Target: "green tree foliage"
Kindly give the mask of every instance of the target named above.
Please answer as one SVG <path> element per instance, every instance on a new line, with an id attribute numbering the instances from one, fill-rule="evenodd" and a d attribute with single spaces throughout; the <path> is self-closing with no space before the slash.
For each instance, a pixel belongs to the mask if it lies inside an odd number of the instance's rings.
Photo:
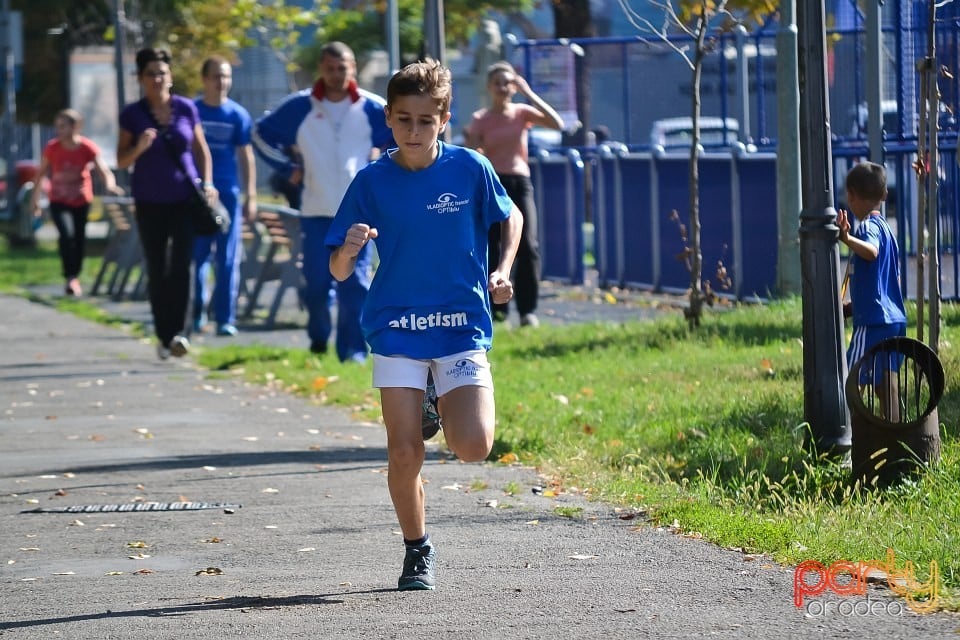
<path id="1" fill-rule="evenodd" d="M 363 61 L 372 51 L 387 48 L 386 38 L 387 0 L 354 0 L 342 3 L 348 8 L 328 12 L 319 19 L 315 40 L 305 46 L 297 58 L 302 68 L 309 70 L 316 69 L 320 48 L 327 42 L 337 40 L 348 43 L 354 50 L 359 60 Z M 488 12 L 492 10 L 511 11 L 529 10 L 533 5 L 533 0 L 444 0 L 444 27 L 448 47 L 467 45 Z M 398 0 L 399 40 L 402 62 L 409 62 L 417 59 L 422 51 L 424 7 L 424 0 Z"/>

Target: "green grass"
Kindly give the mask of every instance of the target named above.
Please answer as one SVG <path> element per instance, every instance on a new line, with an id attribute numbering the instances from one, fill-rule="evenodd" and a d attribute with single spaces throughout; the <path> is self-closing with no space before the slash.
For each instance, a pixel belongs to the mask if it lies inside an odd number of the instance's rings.
<path id="1" fill-rule="evenodd" d="M 850 487 L 849 473 L 832 460 L 815 458 L 804 447 L 801 301 L 794 299 L 763 306 L 746 306 L 720 313 L 708 312 L 699 331 L 690 334 L 680 314 L 651 322 L 542 327 L 535 331 L 500 331 L 490 355 L 497 387 L 498 420 L 493 459 L 533 465 L 548 477 L 552 492 L 575 486 L 593 498 L 644 513 L 656 524 L 671 525 L 724 546 L 768 554 L 782 562 L 883 559 L 891 547 L 900 561 L 912 560 L 922 580 L 931 560 L 938 563 L 947 607 L 960 610 L 960 443 L 957 438 L 960 398 L 960 307 L 945 305 L 940 354 L 947 376 L 946 391 L 939 405 L 943 459 L 934 468 L 899 487 L 870 491 Z M 317 357 L 301 349 L 233 346 L 200 351 L 197 360 L 215 376 L 238 376 L 319 402 L 347 407 L 357 419 L 379 420 L 379 397 L 370 387 L 370 366 L 342 365 L 332 356 Z M 0 287 L 8 290 L 12 270 L 35 282 L 44 276 L 59 282 L 59 267 L 42 264 L 57 254 L 46 252 L 44 258 L 23 257 L 29 268 L 0 251 Z M 515 495 L 521 488 L 508 485 L 503 492 Z"/>
<path id="2" fill-rule="evenodd" d="M 40 243 L 36 248 L 20 247 L 9 247 L 5 237 L 0 236 L 0 291 L 7 293 L 23 293 L 24 287 L 32 285 L 62 283 L 63 279 L 56 245 L 49 243 Z"/>
<path id="3" fill-rule="evenodd" d="M 921 576 L 931 560 L 938 562 L 945 594 L 957 593 L 960 580 L 960 449 L 956 422 L 960 411 L 960 358 L 953 346 L 960 338 L 960 310 L 946 305 L 941 356 L 948 377 L 946 393 L 939 406 L 943 452 L 939 466 L 898 488 L 868 491 L 850 487 L 849 472 L 828 458 L 816 458 L 805 448 L 800 300 L 790 300 L 761 307 L 751 306 L 708 315 L 699 331 L 691 335 L 680 315 L 653 322 L 544 327 L 536 331 L 500 331 L 490 355 L 497 387 L 498 427 L 492 459 L 532 464 L 549 477 L 555 492 L 574 485 L 596 499 L 646 512 L 654 522 L 752 553 L 766 553 L 783 562 L 883 559 L 891 547 L 900 560 L 913 560 Z M 252 348 L 206 351 L 200 362 L 214 370 L 243 370 L 245 376 L 349 408 L 361 419 L 379 420 L 378 398 L 369 388 L 369 367 L 343 366 L 331 358 L 316 358 L 297 350 Z M 957 609 L 957 600 L 951 595 L 947 605 Z"/>

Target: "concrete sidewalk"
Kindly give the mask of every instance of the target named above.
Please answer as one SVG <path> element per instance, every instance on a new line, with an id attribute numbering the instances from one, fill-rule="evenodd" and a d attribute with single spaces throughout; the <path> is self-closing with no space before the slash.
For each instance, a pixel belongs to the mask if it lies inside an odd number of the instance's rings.
<path id="1" fill-rule="evenodd" d="M 532 489 L 542 483 L 533 470 L 514 466 L 457 463 L 431 444 L 425 469 L 429 529 L 440 552 L 437 592 L 396 592 L 402 546 L 386 487 L 384 434 L 381 426 L 356 422 L 345 412 L 232 380 L 209 379 L 188 359 L 160 362 L 151 343 L 20 298 L 3 296 L 1 323 L 0 393 L 4 409 L 0 429 L 0 637 L 93 639 L 350 638 L 685 638 L 706 635 L 731 638 L 956 638 L 960 618 L 946 614 L 916 616 L 880 588 L 870 588 L 871 613 L 824 606 L 796 608 L 793 603 L 793 569 L 654 527 L 572 493 L 553 497 Z M 91 505 L 125 505 L 148 502 L 224 503 L 238 507 L 182 511 L 31 513 L 31 509 Z M 557 507 L 582 509 L 577 518 L 562 517 Z"/>

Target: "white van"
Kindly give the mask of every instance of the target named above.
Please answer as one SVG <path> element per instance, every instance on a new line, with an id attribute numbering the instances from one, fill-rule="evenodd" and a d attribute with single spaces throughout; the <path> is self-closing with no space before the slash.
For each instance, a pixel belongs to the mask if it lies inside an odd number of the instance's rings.
<path id="1" fill-rule="evenodd" d="M 650 138 L 650 145 L 655 148 L 660 147 L 668 150 L 689 149 L 693 138 L 692 117 L 674 117 L 655 121 L 651 127 Z M 729 146 L 737 142 L 739 138 L 739 123 L 735 118 L 701 117 L 699 121 L 700 129 L 700 146 L 705 147 Z"/>

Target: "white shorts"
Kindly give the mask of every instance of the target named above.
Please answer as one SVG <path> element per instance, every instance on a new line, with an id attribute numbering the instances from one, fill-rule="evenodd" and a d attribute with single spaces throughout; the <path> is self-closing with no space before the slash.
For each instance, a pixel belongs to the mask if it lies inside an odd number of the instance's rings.
<path id="1" fill-rule="evenodd" d="M 395 357 L 373 354 L 373 388 L 404 387 L 425 390 L 428 370 L 432 371 L 437 395 L 442 396 L 453 389 L 465 386 L 479 386 L 493 389 L 493 381 L 489 363 L 485 350 L 471 350 L 431 360 L 420 360 L 403 357 Z"/>

